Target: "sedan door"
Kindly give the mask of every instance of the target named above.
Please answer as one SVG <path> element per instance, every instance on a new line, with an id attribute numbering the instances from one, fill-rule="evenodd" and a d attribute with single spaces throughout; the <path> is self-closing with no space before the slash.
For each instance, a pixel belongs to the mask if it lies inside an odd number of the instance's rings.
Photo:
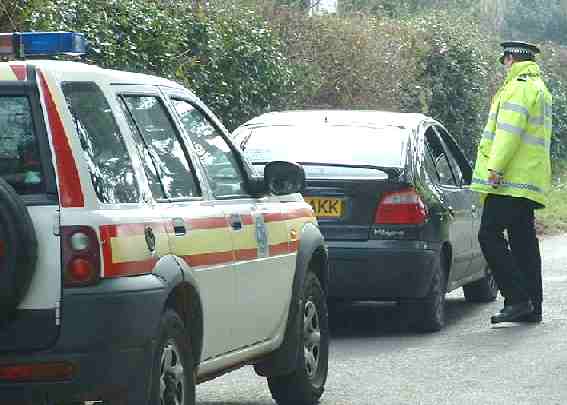
<path id="1" fill-rule="evenodd" d="M 470 192 L 462 187 L 452 165 L 444 143 L 432 125 L 425 132 L 426 152 L 426 162 L 432 162 L 428 165 L 433 167 L 429 169 L 433 173 L 434 181 L 442 198 L 443 214 L 442 220 L 446 223 L 449 234 L 447 236 L 452 248 L 452 264 L 448 286 L 450 290 L 452 285 L 465 276 L 470 264 L 472 243 L 471 236 L 472 221 L 471 212 L 471 201 Z"/>
<path id="2" fill-rule="evenodd" d="M 452 137 L 441 127 L 435 127 L 442 139 L 454 173 L 462 195 L 467 204 L 466 208 L 470 215 L 470 255 L 471 259 L 469 268 L 465 273 L 463 279 L 465 281 L 470 278 L 474 278 L 480 272 L 485 271 L 486 263 L 478 241 L 478 233 L 480 225 L 482 210 L 482 206 L 478 193 L 474 192 L 469 188 L 472 178 L 472 169 L 465 156 Z"/>

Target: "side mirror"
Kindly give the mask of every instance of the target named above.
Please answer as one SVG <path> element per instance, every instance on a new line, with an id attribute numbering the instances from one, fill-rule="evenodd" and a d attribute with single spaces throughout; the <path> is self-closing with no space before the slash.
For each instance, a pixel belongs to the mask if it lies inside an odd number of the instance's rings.
<path id="1" fill-rule="evenodd" d="M 301 192 L 305 186 L 305 173 L 303 167 L 295 163 L 284 161 L 274 161 L 267 164 L 264 169 L 264 184 L 268 191 L 276 195 L 282 195 Z"/>

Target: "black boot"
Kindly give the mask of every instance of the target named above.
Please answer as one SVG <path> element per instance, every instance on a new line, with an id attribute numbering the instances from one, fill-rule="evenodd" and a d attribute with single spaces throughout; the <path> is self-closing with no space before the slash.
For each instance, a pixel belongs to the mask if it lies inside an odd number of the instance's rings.
<path id="1" fill-rule="evenodd" d="M 523 302 L 522 303 L 506 305 L 504 307 L 499 313 L 491 317 L 491 323 L 494 324 L 504 322 L 515 322 L 520 318 L 524 316 L 533 314 L 533 308 L 531 301 Z"/>
<path id="2" fill-rule="evenodd" d="M 542 306 L 541 302 L 533 302 L 533 306 L 534 308 L 532 312 L 517 319 L 515 322 L 530 323 L 538 323 L 542 322 Z"/>

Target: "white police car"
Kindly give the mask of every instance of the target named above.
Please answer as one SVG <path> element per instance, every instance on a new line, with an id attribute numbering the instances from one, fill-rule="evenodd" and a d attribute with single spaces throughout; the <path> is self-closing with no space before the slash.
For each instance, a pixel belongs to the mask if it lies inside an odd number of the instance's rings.
<path id="1" fill-rule="evenodd" d="M 274 398 L 281 404 L 313 404 L 321 397 L 327 374 L 329 336 L 325 295 L 328 277 L 327 252 L 311 209 L 297 193 L 304 184 L 303 168 L 288 162 L 274 162 L 266 166 L 263 178 L 256 177 L 217 119 L 190 91 L 171 81 L 147 75 L 108 70 L 77 62 L 38 60 L 36 56 L 84 52 L 85 40 L 79 33 L 0 33 L 0 56 L 7 60 L 0 64 L 0 392 L 1 403 L 51 404 L 58 401 L 102 400 L 111 404 L 195 404 L 195 384 L 251 363 L 259 375 L 266 376 Z"/>

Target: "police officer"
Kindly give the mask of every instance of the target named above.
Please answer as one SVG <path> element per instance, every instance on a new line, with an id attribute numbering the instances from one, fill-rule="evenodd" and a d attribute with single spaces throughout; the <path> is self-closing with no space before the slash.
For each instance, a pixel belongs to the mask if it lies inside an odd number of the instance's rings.
<path id="1" fill-rule="evenodd" d="M 492 103 L 488 120 L 479 145 L 471 189 L 481 193 L 484 207 L 480 230 L 478 236 L 483 253 L 505 299 L 504 308 L 490 319 L 492 323 L 507 322 L 542 322 L 542 298 L 541 258 L 534 223 L 534 209 L 544 208 L 551 181 L 550 147 L 552 132 L 552 97 L 542 79 L 539 66 L 535 62 L 535 55 L 540 52 L 537 46 L 521 42 L 506 42 L 501 44 L 504 50 L 500 60 L 507 69 L 507 76 L 503 85 L 496 94 Z"/>

